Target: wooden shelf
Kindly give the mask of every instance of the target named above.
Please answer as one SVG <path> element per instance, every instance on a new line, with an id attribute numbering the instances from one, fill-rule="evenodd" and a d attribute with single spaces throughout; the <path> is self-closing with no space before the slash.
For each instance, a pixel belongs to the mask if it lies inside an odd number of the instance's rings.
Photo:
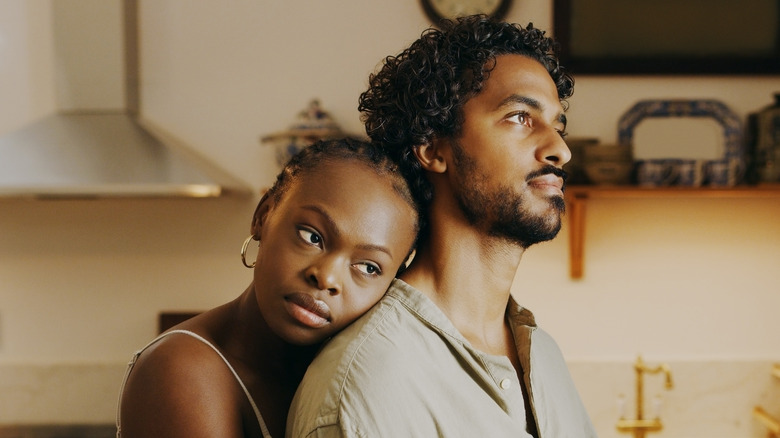
<path id="1" fill-rule="evenodd" d="M 780 198 L 780 184 L 775 183 L 750 186 L 724 187 L 662 187 L 656 188 L 632 186 L 569 186 L 566 190 L 566 197 L 568 205 L 570 264 L 570 278 L 579 279 L 584 276 L 584 239 L 586 206 L 588 199 L 613 198 L 635 199 L 650 198 L 698 198 L 721 199 L 748 198 Z"/>

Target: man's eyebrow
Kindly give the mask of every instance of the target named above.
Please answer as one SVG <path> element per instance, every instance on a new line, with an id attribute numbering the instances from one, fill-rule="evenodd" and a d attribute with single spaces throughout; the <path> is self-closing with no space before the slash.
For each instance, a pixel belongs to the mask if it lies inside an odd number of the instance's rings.
<path id="1" fill-rule="evenodd" d="M 501 108 L 513 104 L 523 104 L 529 106 L 534 109 L 539 110 L 543 110 L 543 106 L 539 100 L 523 95 L 513 94 L 500 101 L 496 108 Z"/>
<path id="2" fill-rule="evenodd" d="M 538 100 L 528 96 L 513 94 L 502 100 L 497 106 L 497 109 L 514 104 L 521 104 L 526 105 L 536 110 L 540 111 L 544 111 L 544 105 Z M 562 124 L 565 128 L 567 125 L 567 116 L 562 112 L 557 116 L 556 121 Z"/>
<path id="3" fill-rule="evenodd" d="M 327 224 L 333 234 L 338 237 L 342 234 L 336 222 L 329 214 L 317 205 L 305 205 L 301 208 L 308 210 L 313 211 L 319 214 Z M 358 247 L 364 250 L 374 250 L 386 253 L 388 256 L 392 257 L 391 251 L 387 248 L 381 245 L 367 244 L 359 244 Z"/>

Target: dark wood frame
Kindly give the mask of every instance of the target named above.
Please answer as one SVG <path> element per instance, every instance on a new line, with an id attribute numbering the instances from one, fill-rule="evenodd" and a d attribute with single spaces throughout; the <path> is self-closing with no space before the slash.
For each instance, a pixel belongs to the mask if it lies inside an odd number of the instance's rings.
<path id="1" fill-rule="evenodd" d="M 431 0 L 420 0 L 420 3 L 426 15 L 434 25 L 438 25 L 443 20 L 447 19 L 447 17 L 441 17 L 436 11 L 430 3 Z M 506 15 L 511 5 L 514 0 L 502 0 L 499 7 L 490 17 L 497 20 L 503 19 Z"/>
<path id="2" fill-rule="evenodd" d="M 780 74 L 780 29 L 775 46 L 775 53 L 769 57 L 739 57 L 727 56 L 692 58 L 683 59 L 672 57 L 590 57 L 578 56 L 570 52 L 571 24 L 571 7 L 573 1 L 588 1 L 586 0 L 554 0 L 554 35 L 561 48 L 561 62 L 573 74 L 607 75 L 612 74 L 633 75 L 637 74 L 702 75 L 736 74 L 769 75 Z M 780 8 L 777 19 L 779 30 L 780 28 Z M 735 7 L 739 6 L 735 1 Z"/>

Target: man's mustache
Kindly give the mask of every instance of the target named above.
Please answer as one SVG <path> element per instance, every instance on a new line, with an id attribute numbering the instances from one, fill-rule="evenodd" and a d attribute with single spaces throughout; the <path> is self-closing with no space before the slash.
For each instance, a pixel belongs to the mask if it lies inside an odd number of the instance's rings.
<path id="1" fill-rule="evenodd" d="M 551 165 L 545 165 L 545 166 L 537 170 L 530 173 L 526 176 L 526 181 L 529 181 L 533 179 L 544 175 L 551 174 L 562 178 L 565 187 L 567 180 L 569 176 L 567 172 L 562 169 L 556 167 Z"/>

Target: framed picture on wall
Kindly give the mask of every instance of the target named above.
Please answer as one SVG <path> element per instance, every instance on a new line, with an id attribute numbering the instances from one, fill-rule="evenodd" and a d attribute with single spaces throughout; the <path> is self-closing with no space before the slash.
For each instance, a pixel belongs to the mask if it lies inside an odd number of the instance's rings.
<path id="1" fill-rule="evenodd" d="M 561 45 L 562 63 L 574 74 L 747 74 L 763 75 L 780 74 L 780 2 L 775 0 L 617 0 L 554 0 L 554 36 Z"/>

